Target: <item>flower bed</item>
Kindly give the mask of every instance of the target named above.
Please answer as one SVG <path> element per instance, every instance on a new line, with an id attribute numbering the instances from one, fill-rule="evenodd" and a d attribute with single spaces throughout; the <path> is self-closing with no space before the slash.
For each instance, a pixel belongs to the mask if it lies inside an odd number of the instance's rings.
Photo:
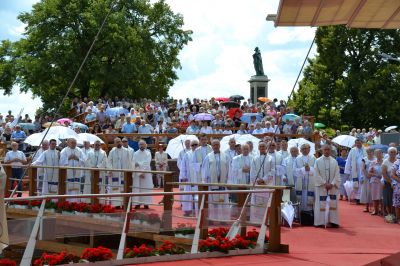
<path id="1" fill-rule="evenodd" d="M 55 265 L 59 265 L 77 263 L 82 262 L 86 263 L 91 262 L 95 262 L 111 260 L 114 257 L 110 249 L 99 246 L 100 247 L 94 248 L 86 248 L 80 257 L 78 257 L 72 254 L 66 253 L 68 252 L 63 251 L 59 253 L 47 254 L 49 253 L 43 253 L 42 256 L 34 261 L 33 266 L 41 266 L 48 265 L 50 266 Z"/>
<path id="2" fill-rule="evenodd" d="M 0 265 L 3 266 L 15 266 L 17 265 L 15 261 L 14 260 L 6 259 L 0 259 Z"/>

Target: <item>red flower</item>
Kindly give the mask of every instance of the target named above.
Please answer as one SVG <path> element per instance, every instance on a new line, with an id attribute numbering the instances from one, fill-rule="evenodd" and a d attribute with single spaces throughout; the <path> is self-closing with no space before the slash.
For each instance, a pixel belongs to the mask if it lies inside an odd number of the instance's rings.
<path id="1" fill-rule="evenodd" d="M 0 259 L 0 265 L 3 266 L 16 266 L 16 262 L 12 260 L 8 259 Z"/>
<path id="2" fill-rule="evenodd" d="M 81 259 L 84 259 L 89 261 L 90 262 L 102 261 L 109 260 L 113 258 L 113 255 L 110 249 L 100 246 L 96 248 L 86 248 L 83 252 L 81 256 Z"/>
<path id="3" fill-rule="evenodd" d="M 35 260 L 33 264 L 34 266 L 53 265 L 58 265 L 71 263 L 80 261 L 79 260 L 79 258 L 71 254 L 67 254 L 67 252 L 63 251 L 61 253 L 57 253 L 51 254 L 43 253 L 41 257 L 41 258 Z"/>

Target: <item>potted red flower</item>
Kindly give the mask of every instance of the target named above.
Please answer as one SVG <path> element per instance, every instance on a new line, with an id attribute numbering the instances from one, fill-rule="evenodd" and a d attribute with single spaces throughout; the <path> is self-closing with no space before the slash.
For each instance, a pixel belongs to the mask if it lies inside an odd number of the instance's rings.
<path id="1" fill-rule="evenodd" d="M 92 262 L 102 261 L 111 260 L 113 257 L 113 255 L 110 249 L 100 246 L 96 248 L 86 248 L 83 252 L 81 256 L 81 259 L 85 261 Z"/>
<path id="2" fill-rule="evenodd" d="M 49 253 L 43 253 L 41 257 L 40 258 L 35 260 L 33 264 L 34 266 L 55 265 L 59 265 L 73 263 L 79 262 L 79 258 L 76 256 L 72 254 L 68 254 L 67 252 L 63 251 L 59 253 L 47 254 Z"/>
<path id="3" fill-rule="evenodd" d="M 14 260 L 8 259 L 0 259 L 0 265 L 3 266 L 16 266 L 16 262 Z"/>
<path id="4" fill-rule="evenodd" d="M 124 258 L 128 258 L 145 257 L 155 256 L 157 254 L 155 249 L 148 247 L 144 244 L 143 243 L 140 247 L 135 246 L 131 249 L 127 248 L 124 250 Z"/>
<path id="5" fill-rule="evenodd" d="M 176 244 L 166 240 L 163 243 L 158 249 L 158 254 L 162 256 L 163 255 L 168 255 L 181 254 L 185 254 L 185 250 L 181 247 L 176 246 Z"/>

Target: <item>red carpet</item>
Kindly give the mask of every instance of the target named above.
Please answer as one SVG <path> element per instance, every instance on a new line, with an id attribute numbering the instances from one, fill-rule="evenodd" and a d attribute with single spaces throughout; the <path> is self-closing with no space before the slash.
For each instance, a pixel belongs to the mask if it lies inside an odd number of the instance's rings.
<path id="1" fill-rule="evenodd" d="M 245 265 L 250 265 L 259 266 L 268 264 L 279 265 L 361 265 L 373 262 L 396 253 L 400 252 L 400 225 L 396 224 L 388 224 L 384 222 L 382 217 L 372 216 L 362 212 L 363 206 L 350 205 L 346 202 L 340 202 L 340 210 L 341 227 L 338 229 L 326 229 L 310 227 L 294 227 L 293 229 L 285 228 L 282 229 L 282 243 L 289 244 L 290 254 L 272 254 L 232 257 L 216 259 L 208 259 L 162 263 L 154 263 L 148 265 L 178 266 L 195 265 L 205 266 L 216 265 L 220 266 Z"/>

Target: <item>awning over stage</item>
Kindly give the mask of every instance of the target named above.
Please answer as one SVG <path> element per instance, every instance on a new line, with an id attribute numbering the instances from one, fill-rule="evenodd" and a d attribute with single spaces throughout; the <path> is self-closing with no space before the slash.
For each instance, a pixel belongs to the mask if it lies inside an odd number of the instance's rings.
<path id="1" fill-rule="evenodd" d="M 278 11 L 275 21 L 275 26 L 314 26 L 337 25 L 343 24 L 353 28 L 367 28 L 390 29 L 396 29 L 400 28 L 400 0 L 280 0 Z"/>

